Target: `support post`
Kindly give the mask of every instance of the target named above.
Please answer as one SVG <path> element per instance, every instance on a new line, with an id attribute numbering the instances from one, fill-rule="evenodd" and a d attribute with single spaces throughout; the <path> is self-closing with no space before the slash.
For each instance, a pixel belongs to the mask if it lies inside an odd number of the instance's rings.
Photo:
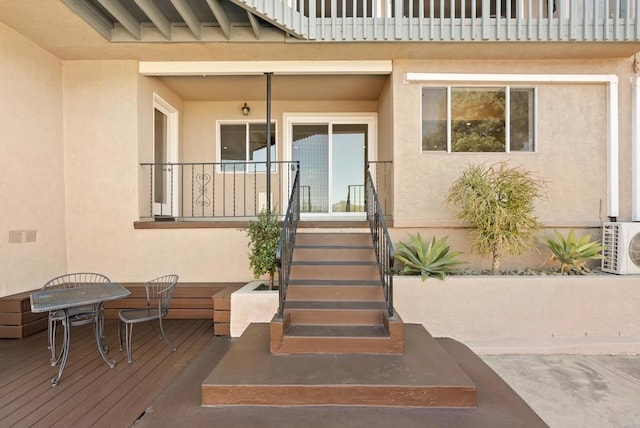
<path id="1" fill-rule="evenodd" d="M 271 213 L 271 128 L 270 124 L 271 120 L 271 84 L 272 72 L 265 73 L 267 78 L 267 82 L 266 121 L 266 145 L 267 143 L 266 152 L 266 166 L 267 170 L 266 181 L 267 205 L 267 211 Z"/>

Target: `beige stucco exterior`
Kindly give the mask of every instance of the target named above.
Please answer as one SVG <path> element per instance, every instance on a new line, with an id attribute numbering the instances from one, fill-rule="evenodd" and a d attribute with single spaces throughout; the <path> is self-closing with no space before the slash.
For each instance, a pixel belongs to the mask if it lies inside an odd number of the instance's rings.
<path id="1" fill-rule="evenodd" d="M 631 116 L 630 105 L 632 66 L 630 60 L 615 61 L 571 62 L 471 61 L 394 61 L 394 97 L 404 101 L 394 103 L 394 138 L 395 200 L 394 225 L 398 227 L 432 227 L 457 225 L 450 209 L 446 209 L 443 197 L 451 184 L 469 164 L 488 163 L 506 161 L 526 168 L 547 181 L 547 199 L 538 203 L 538 215 L 543 223 L 552 227 L 572 226 L 589 227 L 598 226 L 606 215 L 606 175 L 607 133 L 606 112 L 607 100 L 605 84 L 531 84 L 537 91 L 536 128 L 536 153 L 491 154 L 421 153 L 420 92 L 422 86 L 444 86 L 440 83 L 405 83 L 404 76 L 408 72 L 491 74 L 599 74 L 615 72 L 620 79 L 620 142 L 630 141 L 631 129 L 627 118 Z M 622 217 L 630 217 L 630 189 L 626 184 L 631 180 L 629 175 L 621 183 Z M 628 144 L 621 144 L 622 170 L 628 172 L 630 155 Z M 421 186 L 410 185 L 417 182 L 425 184 Z"/>
<path id="2" fill-rule="evenodd" d="M 640 326 L 637 322 L 637 307 L 640 301 L 636 277 L 600 276 L 566 276 L 530 277 L 495 276 L 489 280 L 482 276 L 449 276 L 443 281 L 432 279 L 423 282 L 418 277 L 394 277 L 394 305 L 405 323 L 416 323 L 424 325 L 432 335 L 456 338 L 481 353 L 539 353 L 638 354 L 639 348 Z"/>
<path id="3" fill-rule="evenodd" d="M 63 142 L 63 62 L 0 22 L 0 142 L 0 168 L 2 175 L 0 182 L 0 200 L 4 201 L 0 220 L 0 296 L 16 293 L 38 287 L 48 279 L 67 269 L 65 214 L 66 199 Z M 10 243 L 10 231 L 36 231 L 36 242 Z"/>
<path id="4" fill-rule="evenodd" d="M 609 50 L 597 45 L 591 50 L 566 43 L 549 45 L 545 54 L 539 44 L 475 45 L 385 44 L 339 45 L 289 43 L 257 44 L 183 46 L 108 44 L 76 22 L 73 42 L 46 37 L 28 21 L 21 28 L 45 48 L 0 22 L 0 114 L 0 163 L 3 173 L 0 195 L 7 205 L 0 224 L 0 296 L 38 288 L 47 278 L 70 271 L 98 271 L 117 281 L 141 281 L 170 272 L 178 273 L 183 281 L 250 281 L 245 232 L 236 227 L 184 229 L 135 229 L 134 225 L 148 209 L 149 187 L 141 172 L 141 162 L 152 162 L 153 100 L 156 94 L 173 107 L 178 115 L 179 162 L 218 162 L 217 121 L 245 120 L 239 108 L 246 101 L 251 107 L 250 120 L 265 120 L 265 98 L 255 90 L 255 78 L 236 76 L 233 86 L 205 98 L 191 75 L 191 82 L 140 75 L 139 60 L 296 60 L 369 59 L 393 61 L 390 76 L 320 76 L 306 80 L 293 76 L 276 76 L 287 96 L 275 92 L 271 115 L 276 124 L 277 160 L 285 160 L 285 115 L 290 114 L 363 114 L 375 118 L 375 160 L 393 160 L 393 175 L 385 192 L 394 227 L 391 231 L 394 241 L 406 238 L 406 233 L 419 231 L 424 235 L 450 235 L 453 249 L 463 251 L 470 267 L 487 262 L 469 253 L 466 232 L 443 201 L 447 189 L 469 163 L 508 161 L 531 170 L 548 182 L 547 198 L 538 202 L 537 213 L 547 228 L 577 227 L 598 234 L 601 222 L 607 220 L 607 93 L 604 83 L 530 84 L 536 88 L 536 153 L 511 154 L 450 154 L 421 152 L 421 87 L 431 83 L 406 83 L 406 73 L 539 74 L 612 74 L 618 77 L 619 175 L 620 220 L 631 218 L 631 108 L 631 78 L 637 77 L 629 44 L 614 44 Z M 38 230 L 36 243 L 8 244 L 9 231 Z M 547 255 L 533 254 L 505 261 L 505 266 L 538 265 Z M 42 11 L 60 16 L 61 21 L 74 21 L 68 10 L 56 2 L 42 6 Z M 20 7 L 4 10 L 7 21 L 22 22 Z M 213 84 L 215 77 L 199 78 L 198 85 Z M 274 196 L 279 205 L 285 199 Z"/>

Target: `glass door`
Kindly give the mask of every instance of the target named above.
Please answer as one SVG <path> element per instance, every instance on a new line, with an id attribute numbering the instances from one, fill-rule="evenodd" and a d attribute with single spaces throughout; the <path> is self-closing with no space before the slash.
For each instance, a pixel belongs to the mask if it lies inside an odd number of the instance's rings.
<path id="1" fill-rule="evenodd" d="M 180 197 L 179 180 L 179 171 L 170 165 L 178 162 L 178 111 L 154 93 L 153 130 L 153 156 L 154 162 L 152 187 L 153 211 L 153 216 L 179 216 L 178 202 Z"/>
<path id="2" fill-rule="evenodd" d="M 330 172 L 331 192 L 331 200 L 330 207 L 332 213 L 365 213 L 365 193 L 364 189 L 366 146 L 367 147 L 368 126 L 364 124 L 333 124 L 332 129 L 332 159 Z"/>
<path id="3" fill-rule="evenodd" d="M 366 123 L 326 123 L 293 124 L 291 129 L 292 143 L 292 160 L 300 162 L 300 195 L 301 213 L 311 216 L 323 216 L 362 217 L 365 210 L 365 197 L 364 186 L 365 166 L 370 124 Z"/>
<path id="4" fill-rule="evenodd" d="M 317 124 L 299 125 L 292 126 L 292 160 L 300 162 L 300 207 L 301 213 L 327 214 L 329 210 L 329 187 L 328 183 L 329 159 L 329 126 L 325 124 Z"/>
<path id="5" fill-rule="evenodd" d="M 168 124 L 167 115 L 158 109 L 154 107 L 154 157 L 153 186 L 153 214 L 157 216 L 168 216 L 172 214 L 169 198 L 169 191 L 171 184 L 171 174 L 170 167 L 166 164 L 169 162 L 168 157 Z"/>

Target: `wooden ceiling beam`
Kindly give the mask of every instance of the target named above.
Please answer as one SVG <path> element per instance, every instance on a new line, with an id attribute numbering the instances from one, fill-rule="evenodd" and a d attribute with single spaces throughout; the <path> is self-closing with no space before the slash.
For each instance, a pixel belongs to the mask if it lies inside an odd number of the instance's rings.
<path id="1" fill-rule="evenodd" d="M 169 21 L 163 13 L 158 7 L 153 0 L 134 0 L 135 2 L 140 8 L 149 18 L 162 34 L 166 39 L 171 40 L 171 25 Z"/>
<path id="2" fill-rule="evenodd" d="M 251 26 L 255 36 L 258 41 L 260 38 L 260 30 L 261 26 L 257 17 L 247 10 L 247 15 Z"/>
<path id="3" fill-rule="evenodd" d="M 135 39 L 140 40 L 141 36 L 140 22 L 121 4 L 119 0 L 97 0 L 109 13 L 111 13 L 114 17 Z"/>
<path id="4" fill-rule="evenodd" d="M 230 41 L 231 35 L 231 23 L 229 18 L 226 12 L 219 1 L 220 0 L 206 0 L 208 5 L 215 17 L 218 23 L 226 38 Z"/>
<path id="5" fill-rule="evenodd" d="M 181 16 L 197 40 L 201 40 L 201 23 L 187 1 L 185 0 L 170 0 L 173 5 Z"/>

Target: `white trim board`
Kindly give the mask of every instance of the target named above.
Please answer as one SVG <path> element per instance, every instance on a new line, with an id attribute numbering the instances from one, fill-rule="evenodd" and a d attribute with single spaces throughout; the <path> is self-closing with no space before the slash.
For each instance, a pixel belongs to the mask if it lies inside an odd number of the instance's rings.
<path id="1" fill-rule="evenodd" d="M 451 73 L 406 73 L 404 82 L 408 84 L 417 83 L 450 82 L 461 83 L 565 83 L 590 84 L 606 84 L 607 96 L 607 216 L 616 219 L 619 215 L 619 120 L 618 97 L 618 76 L 610 74 L 474 74 Z"/>
<path id="2" fill-rule="evenodd" d="M 373 60 L 371 61 L 172 61 L 160 62 L 140 61 L 139 66 L 139 73 L 148 76 L 195 76 L 230 75 L 260 75 L 269 72 L 281 75 L 330 75 L 353 74 L 392 74 L 392 60 Z"/>

